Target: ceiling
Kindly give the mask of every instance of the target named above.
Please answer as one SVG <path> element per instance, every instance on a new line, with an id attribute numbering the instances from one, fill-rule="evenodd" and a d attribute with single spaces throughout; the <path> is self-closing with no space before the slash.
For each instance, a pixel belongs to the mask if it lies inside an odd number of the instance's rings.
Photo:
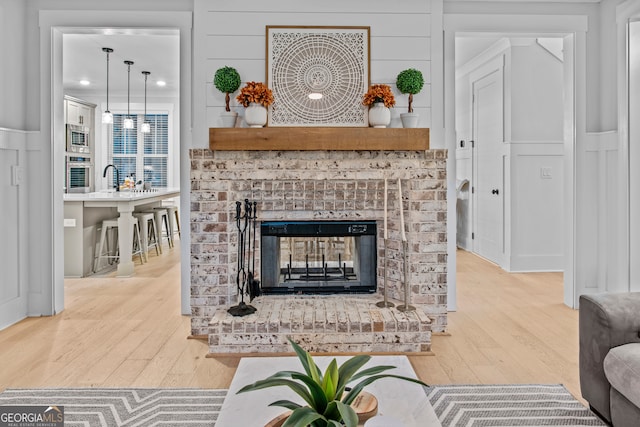
<path id="1" fill-rule="evenodd" d="M 455 61 L 456 67 L 462 66 L 479 54 L 487 49 L 501 39 L 501 36 L 476 36 L 472 37 L 456 37 L 455 42 Z"/>
<path id="2" fill-rule="evenodd" d="M 132 97 L 144 97 L 144 76 L 141 71 L 149 71 L 147 86 L 148 97 L 159 96 L 179 96 L 179 34 L 177 30 L 153 29 L 136 30 L 124 29 L 82 29 L 76 33 L 63 35 L 63 86 L 66 92 L 70 92 L 75 95 L 88 94 L 106 95 L 106 78 L 107 68 L 106 53 L 102 51 L 103 47 L 113 48 L 113 52 L 109 56 L 109 96 L 127 96 L 127 67 L 123 61 L 128 60 L 135 62 L 131 67 L 131 81 L 130 85 Z M 79 81 L 83 79 L 90 80 L 90 86 L 82 86 Z M 160 87 L 156 84 L 158 80 L 166 81 L 166 86 Z"/>

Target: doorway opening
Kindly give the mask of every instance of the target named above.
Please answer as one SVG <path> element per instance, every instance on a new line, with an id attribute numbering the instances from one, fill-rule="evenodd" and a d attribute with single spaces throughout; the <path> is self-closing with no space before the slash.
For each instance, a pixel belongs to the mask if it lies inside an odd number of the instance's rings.
<path id="1" fill-rule="evenodd" d="M 548 271 L 562 271 L 564 266 L 562 233 L 563 225 L 564 106 L 563 102 L 564 62 L 561 37 L 542 38 L 503 35 L 499 37 L 456 37 L 456 129 L 458 144 L 456 148 L 456 180 L 469 182 L 469 203 L 462 229 L 458 229 L 460 247 L 469 250 L 511 272 Z"/>
<path id="2" fill-rule="evenodd" d="M 456 76 L 456 38 L 474 38 L 478 43 L 481 38 L 507 38 L 519 44 L 525 39 L 556 38 L 562 40 L 564 58 L 562 62 L 562 135 L 556 147 L 562 153 L 553 164 L 525 164 L 530 175 L 535 173 L 538 181 L 546 180 L 553 181 L 553 177 L 558 177 L 557 183 L 562 189 L 561 195 L 557 197 L 560 201 L 562 221 L 557 235 L 562 243 L 561 269 L 563 273 L 564 303 L 574 309 L 577 305 L 574 265 L 575 239 L 575 181 L 576 139 L 578 130 L 576 126 L 576 115 L 583 112 L 575 107 L 585 95 L 582 91 L 576 91 L 584 77 L 581 71 L 586 57 L 583 47 L 587 25 L 586 18 L 582 16 L 563 16 L 561 21 L 551 17 L 515 15 L 452 15 L 445 15 L 444 29 L 445 75 Z M 459 148 L 467 149 L 468 176 L 473 177 L 473 166 L 472 102 L 468 103 L 464 118 L 469 124 L 469 136 L 465 139 L 457 136 L 460 113 L 456 93 L 458 89 L 456 78 L 445 82 L 445 128 L 455 130 L 447 140 L 447 146 L 451 153 L 450 178 L 451 185 L 459 178 L 454 152 L 460 160 Z M 527 192 L 525 185 L 534 181 L 520 181 L 506 180 L 505 176 L 509 177 L 513 163 L 508 151 L 501 150 L 502 160 L 502 181 L 487 187 L 489 195 L 501 199 L 502 215 L 510 214 L 505 208 L 513 208 L 515 200 L 508 199 L 517 191 Z M 508 234 L 513 229 L 516 233 L 523 229 L 517 226 L 517 220 L 512 218 L 502 237 L 504 252 L 511 254 L 509 246 L 515 236 Z M 506 80 L 505 89 L 524 91 L 530 89 L 526 84 L 513 85 L 511 80 Z M 510 102 L 510 98 L 503 98 L 503 106 L 507 112 L 514 106 L 504 102 Z M 513 129 L 503 126 L 503 136 L 513 135 Z M 500 65 L 506 75 L 509 71 L 510 63 L 504 62 Z M 523 145 L 515 144 L 506 148 L 502 142 L 501 148 L 523 149 Z M 510 263 L 514 260 L 503 255 L 499 262 Z M 518 267 L 520 271 L 534 271 L 543 269 Z M 469 204 L 473 205 L 473 188 L 469 188 L 470 197 Z M 473 85 L 468 85 L 468 98 L 472 97 Z M 477 75 L 478 84 L 483 83 L 479 80 L 491 73 Z M 492 45 L 484 39 L 484 51 Z M 544 156 L 544 152 L 534 151 L 533 156 Z M 515 259 L 514 266 L 524 260 Z M 512 119 L 509 115 L 502 115 L 507 117 L 507 124 Z M 452 284 L 455 288 L 455 278 L 450 277 Z M 531 160 L 527 155 L 521 160 Z M 533 120 L 530 125 L 537 125 Z"/>
<path id="3" fill-rule="evenodd" d="M 84 31 L 92 32 L 101 31 L 108 33 L 118 28 L 143 29 L 139 31 L 155 29 L 178 31 L 180 51 L 178 62 L 180 71 L 178 97 L 180 106 L 191 105 L 191 62 L 192 12 L 157 12 L 150 16 L 146 15 L 142 18 L 137 18 L 124 11 L 106 11 L 98 15 L 93 11 L 81 10 L 77 11 L 40 11 L 41 63 L 41 120 L 42 138 L 53 142 L 42 150 L 43 172 L 50 176 L 51 196 L 48 202 L 51 209 L 51 251 L 43 262 L 43 271 L 50 269 L 50 287 L 45 286 L 41 303 L 43 313 L 57 314 L 64 309 L 64 204 L 63 200 L 64 188 L 64 128 L 63 34 L 80 34 Z M 178 159 L 181 191 L 188 191 L 188 149 L 191 143 L 191 110 L 183 108 L 179 110 L 179 124 L 177 128 L 179 148 L 173 155 Z M 183 265 L 181 269 L 181 313 L 189 313 L 189 270 Z M 183 259 L 189 248 L 189 234 L 184 234 L 180 240 L 180 252 Z M 181 198 L 179 207 L 185 212 L 188 208 L 188 198 Z M 183 214 L 180 218 L 182 230 L 188 221 Z M 97 65 L 104 70 L 104 59 Z M 95 46 L 99 51 L 104 46 Z"/>

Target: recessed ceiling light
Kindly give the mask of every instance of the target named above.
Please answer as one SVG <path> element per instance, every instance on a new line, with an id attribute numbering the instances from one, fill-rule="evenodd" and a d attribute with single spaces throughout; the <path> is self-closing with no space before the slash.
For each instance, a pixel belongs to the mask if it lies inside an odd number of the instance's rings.
<path id="1" fill-rule="evenodd" d="M 308 94 L 308 97 L 313 100 L 318 100 L 322 98 L 323 96 L 323 94 L 318 92 L 313 92 Z"/>
<path id="2" fill-rule="evenodd" d="M 86 86 L 90 85 L 90 81 L 89 81 L 85 79 L 82 80 L 81 79 L 79 83 L 84 86 Z"/>
<path id="3" fill-rule="evenodd" d="M 157 85 L 160 86 L 166 86 L 166 82 L 161 80 L 159 80 L 158 82 L 157 80 Z"/>

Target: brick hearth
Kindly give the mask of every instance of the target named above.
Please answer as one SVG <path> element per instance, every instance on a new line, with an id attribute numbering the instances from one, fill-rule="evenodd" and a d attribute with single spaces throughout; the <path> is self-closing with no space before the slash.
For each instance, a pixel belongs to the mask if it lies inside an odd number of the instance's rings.
<path id="1" fill-rule="evenodd" d="M 446 248 L 446 150 L 429 150 L 425 152 L 399 151 L 215 151 L 194 148 L 191 153 L 191 279 L 192 335 L 209 335 L 210 351 L 216 353 L 291 351 L 285 338 L 291 335 L 315 351 L 427 351 L 430 347 L 431 331 L 444 331 L 447 323 Z M 237 234 L 235 224 L 235 201 L 256 200 L 258 204 L 258 221 L 305 220 L 374 220 L 378 222 L 378 295 L 306 296 L 263 296 L 253 301 L 258 313 L 242 318 L 234 318 L 225 311 L 237 302 L 236 288 Z M 383 273 L 386 264 L 388 297 L 401 301 L 405 298 L 402 283 L 403 259 L 399 218 L 397 178 L 402 181 L 405 230 L 409 244 L 408 250 L 410 303 L 417 308 L 416 312 L 404 314 L 394 308 L 380 309 L 373 304 L 382 298 Z M 384 178 L 389 178 L 389 236 L 386 253 L 383 244 L 383 218 Z M 260 258 L 255 267 L 259 275 Z"/>
<path id="2" fill-rule="evenodd" d="M 250 304 L 258 309 L 256 313 L 245 317 L 234 317 L 219 309 L 210 324 L 209 344 L 212 351 L 223 353 L 292 352 L 286 337 L 292 337 L 296 342 L 304 344 L 306 350 L 316 352 L 422 352 L 430 351 L 431 331 L 431 319 L 421 310 L 403 313 L 393 308 L 379 308 L 374 304 L 380 300 L 379 295 L 342 296 L 263 296 L 257 298 Z"/>

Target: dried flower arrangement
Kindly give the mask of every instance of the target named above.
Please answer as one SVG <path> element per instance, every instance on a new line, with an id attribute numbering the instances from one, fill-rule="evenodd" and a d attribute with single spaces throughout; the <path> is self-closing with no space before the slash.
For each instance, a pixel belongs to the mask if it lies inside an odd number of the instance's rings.
<path id="1" fill-rule="evenodd" d="M 374 102 L 383 102 L 385 107 L 390 108 L 395 105 L 395 99 L 393 94 L 389 85 L 383 84 L 376 84 L 371 86 L 365 94 L 363 98 L 363 105 L 367 106 L 371 106 Z"/>
<path id="2" fill-rule="evenodd" d="M 249 81 L 242 89 L 236 99 L 243 107 L 248 107 L 250 103 L 258 103 L 265 107 L 267 107 L 272 104 L 274 100 L 272 90 L 267 87 L 263 82 L 259 82 Z"/>

